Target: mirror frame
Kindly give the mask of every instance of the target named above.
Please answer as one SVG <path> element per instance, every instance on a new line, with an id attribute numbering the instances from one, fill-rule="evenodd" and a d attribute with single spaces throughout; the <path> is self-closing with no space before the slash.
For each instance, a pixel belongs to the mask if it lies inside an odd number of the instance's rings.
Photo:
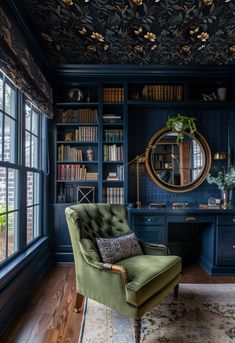
<path id="1" fill-rule="evenodd" d="M 196 188 L 204 181 L 208 174 L 211 167 L 211 161 L 212 161 L 210 148 L 206 140 L 199 132 L 195 131 L 193 135 L 191 135 L 187 132 L 184 133 L 196 139 L 197 143 L 201 146 L 204 159 L 205 163 L 199 176 L 193 181 L 185 185 L 179 186 L 181 185 L 172 185 L 165 182 L 156 176 L 156 173 L 153 168 L 151 161 L 152 152 L 155 145 L 162 137 L 168 133 L 175 132 L 168 128 L 162 128 L 154 134 L 148 143 L 145 154 L 145 165 L 148 173 L 153 182 L 166 191 L 174 192 L 179 193 L 187 192 L 191 191 Z"/>

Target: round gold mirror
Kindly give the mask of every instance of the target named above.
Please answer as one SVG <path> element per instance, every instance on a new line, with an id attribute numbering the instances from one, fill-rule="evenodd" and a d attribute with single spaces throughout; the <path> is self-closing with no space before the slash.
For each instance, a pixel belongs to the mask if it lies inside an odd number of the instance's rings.
<path id="1" fill-rule="evenodd" d="M 205 179 L 211 167 L 211 153 L 208 144 L 202 135 L 196 131 L 193 135 L 191 135 L 185 131 L 181 142 L 177 144 L 177 133 L 167 128 L 163 128 L 154 135 L 149 142 L 146 151 L 145 160 L 146 168 L 152 180 L 160 187 L 167 191 L 176 192 L 187 192 L 192 190 L 199 186 Z"/>

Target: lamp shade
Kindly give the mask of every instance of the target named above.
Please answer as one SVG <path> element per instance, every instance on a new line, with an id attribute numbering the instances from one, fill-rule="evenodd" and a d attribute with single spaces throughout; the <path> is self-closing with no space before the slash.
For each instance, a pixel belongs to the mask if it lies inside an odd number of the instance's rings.
<path id="1" fill-rule="evenodd" d="M 215 152 L 213 156 L 213 159 L 216 160 L 225 160 L 226 158 L 226 152 Z"/>

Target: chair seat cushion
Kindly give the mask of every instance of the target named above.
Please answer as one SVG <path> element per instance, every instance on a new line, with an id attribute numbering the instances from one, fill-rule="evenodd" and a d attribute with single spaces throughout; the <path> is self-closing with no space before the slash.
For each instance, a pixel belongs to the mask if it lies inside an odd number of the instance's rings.
<path id="1" fill-rule="evenodd" d="M 160 291 L 175 278 L 181 273 L 181 258 L 177 256 L 163 256 L 143 255 L 138 256 L 130 257 L 124 260 L 118 262 L 118 264 L 123 266 L 127 269 L 128 273 L 129 281 L 126 286 L 126 299 L 128 303 L 137 307 L 141 306 L 145 302 L 150 298 Z"/>

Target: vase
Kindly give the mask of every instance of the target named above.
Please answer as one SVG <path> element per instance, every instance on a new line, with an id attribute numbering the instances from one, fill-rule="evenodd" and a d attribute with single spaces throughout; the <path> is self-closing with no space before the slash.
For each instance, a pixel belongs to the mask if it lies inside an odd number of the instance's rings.
<path id="1" fill-rule="evenodd" d="M 228 190 L 222 190 L 221 193 L 222 208 L 226 209 L 231 207 L 232 193 L 232 189 Z"/>

